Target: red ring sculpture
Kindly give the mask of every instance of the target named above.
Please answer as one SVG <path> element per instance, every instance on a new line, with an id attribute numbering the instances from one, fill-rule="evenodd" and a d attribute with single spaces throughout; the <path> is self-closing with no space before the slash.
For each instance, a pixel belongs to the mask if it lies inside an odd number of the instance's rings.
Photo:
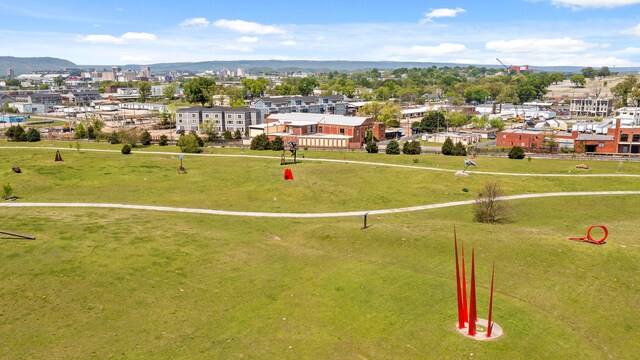
<path id="1" fill-rule="evenodd" d="M 601 225 L 594 225 L 590 227 L 589 228 L 586 237 L 569 238 L 569 240 L 583 241 L 599 245 L 604 244 L 608 236 L 608 230 L 605 226 Z M 603 230 L 604 231 L 604 235 L 601 239 L 597 240 L 593 239 L 591 236 L 591 231 L 595 228 L 599 228 Z"/>

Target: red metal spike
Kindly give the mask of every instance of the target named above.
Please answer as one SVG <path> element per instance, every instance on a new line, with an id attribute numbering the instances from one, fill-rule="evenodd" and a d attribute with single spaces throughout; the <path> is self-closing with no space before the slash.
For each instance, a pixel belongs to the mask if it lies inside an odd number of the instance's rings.
<path id="1" fill-rule="evenodd" d="M 467 290 L 466 275 L 465 268 L 464 245 L 463 243 L 462 245 L 462 260 L 461 271 L 462 271 L 461 275 L 462 299 L 462 308 L 463 318 L 464 318 L 467 323 L 468 321 L 469 316 L 468 311 Z"/>
<path id="2" fill-rule="evenodd" d="M 493 300 L 494 282 L 495 267 L 495 263 L 494 261 L 492 272 L 492 277 L 490 295 L 489 311 L 488 315 L 488 319 L 487 336 L 489 339 L 491 337 L 492 329 L 492 304 Z"/>
<path id="3" fill-rule="evenodd" d="M 470 297 L 470 302 L 468 332 L 468 336 L 476 336 L 476 322 L 477 318 L 476 307 L 476 298 L 475 275 L 475 267 L 474 250 L 472 247 L 472 267 L 471 274 Z"/>
<path id="4" fill-rule="evenodd" d="M 454 226 L 454 234 L 455 254 L 456 274 L 457 294 L 458 316 L 458 326 L 460 329 L 464 328 L 465 321 L 463 315 L 462 301 L 461 294 L 461 286 L 460 282 L 459 263 L 458 254 L 457 239 L 455 225 Z"/>

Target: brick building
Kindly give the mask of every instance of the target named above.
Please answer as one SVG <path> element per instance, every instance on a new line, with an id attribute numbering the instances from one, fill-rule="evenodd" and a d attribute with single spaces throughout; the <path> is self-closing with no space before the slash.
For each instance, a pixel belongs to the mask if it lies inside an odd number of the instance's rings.
<path id="1" fill-rule="evenodd" d="M 384 123 L 373 122 L 373 118 L 303 113 L 287 113 L 285 114 L 271 114 L 265 120 L 265 124 L 252 128 L 261 129 L 273 140 L 276 136 L 280 136 L 284 141 L 295 141 L 302 147 L 325 148 L 339 148 L 344 149 L 359 148 L 364 144 L 367 131 L 373 131 L 374 137 L 381 141 L 385 140 L 386 127 Z"/>

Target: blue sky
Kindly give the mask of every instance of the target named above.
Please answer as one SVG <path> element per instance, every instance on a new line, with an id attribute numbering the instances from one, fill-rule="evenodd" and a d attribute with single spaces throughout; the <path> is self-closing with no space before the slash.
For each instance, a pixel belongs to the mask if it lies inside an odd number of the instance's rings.
<path id="1" fill-rule="evenodd" d="M 29 1 L 27 6 L 15 1 L 0 2 L 0 56 L 50 56 L 64 58 L 79 64 L 115 65 L 119 64 L 254 59 L 282 59 L 458 62 L 476 64 L 496 64 L 497 57 L 507 64 L 601 66 L 640 66 L 640 0 L 417 1 L 335 0 L 313 1 L 135 1 Z"/>

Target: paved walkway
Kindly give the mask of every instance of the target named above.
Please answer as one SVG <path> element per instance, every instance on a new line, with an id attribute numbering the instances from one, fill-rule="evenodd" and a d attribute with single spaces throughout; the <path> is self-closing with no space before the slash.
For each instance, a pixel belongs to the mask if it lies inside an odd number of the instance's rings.
<path id="1" fill-rule="evenodd" d="M 640 178 L 640 174 L 553 174 L 517 173 L 492 172 L 484 171 L 465 171 L 469 174 L 486 175 L 515 176 L 526 177 L 631 177 Z M 308 161 L 329 162 L 391 167 L 433 171 L 449 172 L 454 173 L 461 170 L 417 166 L 375 162 L 349 160 L 314 158 L 298 158 L 298 161 Z M 246 155 L 242 154 L 185 154 L 173 152 L 141 151 L 135 151 L 131 154 L 164 155 L 176 156 L 180 154 L 187 156 L 214 157 L 237 157 L 246 158 L 275 159 L 280 160 L 279 156 Z M 0 146 L 0 149 L 17 149 L 46 150 L 77 151 L 77 149 L 51 147 L 9 146 Z M 93 149 L 80 149 L 84 152 L 97 152 L 116 153 L 120 154 L 121 150 Z"/>
<path id="2" fill-rule="evenodd" d="M 454 206 L 471 205 L 475 200 L 450 202 L 391 209 L 385 209 L 364 211 L 318 213 L 284 213 L 262 212 L 247 212 L 174 207 L 135 205 L 100 203 L 60 203 L 6 202 L 0 203 L 0 207 L 7 207 L 11 208 L 20 207 L 59 207 L 82 208 L 114 208 L 119 209 L 142 210 L 187 213 L 230 216 L 259 217 L 282 218 L 320 218 L 361 216 L 366 213 L 373 215 L 389 214 L 434 209 Z M 626 195 L 640 195 L 640 191 L 596 191 L 592 192 L 560 192 L 516 195 L 501 197 L 500 200 L 513 200 L 537 198 L 552 197 L 583 196 Z"/>

